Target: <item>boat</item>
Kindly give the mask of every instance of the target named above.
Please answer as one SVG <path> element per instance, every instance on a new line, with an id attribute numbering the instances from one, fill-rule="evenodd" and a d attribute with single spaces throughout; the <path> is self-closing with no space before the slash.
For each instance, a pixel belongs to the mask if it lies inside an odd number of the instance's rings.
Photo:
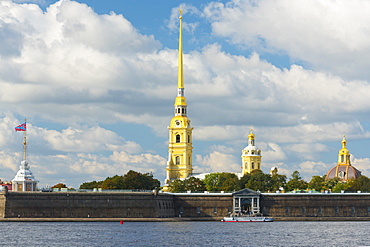
<path id="1" fill-rule="evenodd" d="M 220 221 L 225 222 L 273 222 L 274 220 L 274 219 L 270 217 L 256 216 L 258 217 L 248 216 L 242 216 L 238 217 L 223 217 L 225 218 Z"/>

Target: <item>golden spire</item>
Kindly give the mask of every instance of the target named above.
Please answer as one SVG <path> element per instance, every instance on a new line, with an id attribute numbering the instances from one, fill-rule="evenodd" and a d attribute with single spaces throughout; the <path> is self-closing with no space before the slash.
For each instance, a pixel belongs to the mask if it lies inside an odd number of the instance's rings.
<path id="1" fill-rule="evenodd" d="M 248 136 L 249 141 L 250 140 L 254 140 L 254 136 L 255 137 L 253 133 L 253 129 L 251 124 L 250 127 L 250 134 Z"/>
<path id="2" fill-rule="evenodd" d="M 179 19 L 180 24 L 179 31 L 179 40 L 178 57 L 178 88 L 184 88 L 184 83 L 183 66 L 183 59 L 182 42 L 182 11 L 180 8 L 179 11 L 180 14 Z"/>
<path id="3" fill-rule="evenodd" d="M 342 149 L 346 149 L 346 142 L 345 135 L 343 135 L 342 144 Z"/>

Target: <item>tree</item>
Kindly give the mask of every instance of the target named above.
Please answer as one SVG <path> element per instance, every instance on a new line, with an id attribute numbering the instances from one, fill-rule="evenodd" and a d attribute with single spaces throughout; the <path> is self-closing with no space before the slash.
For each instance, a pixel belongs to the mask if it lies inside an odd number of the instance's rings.
<path id="1" fill-rule="evenodd" d="M 273 192 L 280 190 L 281 188 L 285 189 L 286 185 L 287 176 L 286 175 L 276 174 L 278 173 L 273 173 L 271 177 L 272 182 L 271 184 L 271 188 L 269 190 Z"/>
<path id="2" fill-rule="evenodd" d="M 190 178 L 183 180 L 177 179 L 170 182 L 169 187 L 169 191 L 172 192 L 176 192 L 195 191 L 205 191 L 206 189 L 206 187 L 204 183 L 201 179 L 193 177 L 190 177 Z"/>
<path id="3" fill-rule="evenodd" d="M 260 170 L 255 170 L 251 172 L 250 177 L 250 178 L 246 184 L 246 188 L 257 191 L 265 192 L 269 191 L 272 187 L 272 180 L 270 174 L 265 174 Z"/>
<path id="4" fill-rule="evenodd" d="M 250 173 L 247 173 L 243 175 L 244 176 L 240 178 L 238 183 L 238 187 L 241 189 L 242 189 L 246 188 L 246 184 L 247 184 L 251 177 Z"/>
<path id="5" fill-rule="evenodd" d="M 107 189 L 113 190 L 116 189 L 123 189 L 123 176 L 116 175 L 112 177 L 107 177 L 102 183 L 102 189 L 106 190 Z"/>
<path id="6" fill-rule="evenodd" d="M 363 175 L 361 175 L 358 179 L 354 179 L 347 182 L 348 184 L 347 190 L 352 192 L 361 191 L 366 192 L 370 192 L 370 179 L 367 177 Z"/>
<path id="7" fill-rule="evenodd" d="M 185 189 L 188 191 L 206 191 L 206 186 L 204 182 L 201 179 L 193 177 L 190 177 L 184 181 L 185 183 Z"/>
<path id="8" fill-rule="evenodd" d="M 340 181 L 333 187 L 332 187 L 331 191 L 335 193 L 341 192 L 342 191 L 346 191 L 348 188 L 350 184 L 349 182 L 344 182 Z"/>
<path id="9" fill-rule="evenodd" d="M 55 185 L 50 188 L 56 188 L 60 189 L 63 188 L 67 188 L 66 184 L 62 183 L 59 183 Z"/>
<path id="10" fill-rule="evenodd" d="M 324 189 L 327 190 L 333 190 L 334 187 L 340 182 L 340 178 L 338 177 L 334 177 L 334 178 L 327 180 L 325 180 L 325 184 Z"/>
<path id="11" fill-rule="evenodd" d="M 239 190 L 238 177 L 233 173 L 212 173 L 206 175 L 204 181 L 207 191 L 230 191 Z"/>
<path id="12" fill-rule="evenodd" d="M 298 171 L 294 171 L 291 176 L 292 178 L 288 181 L 286 185 L 287 189 L 287 191 L 291 191 L 295 189 L 297 189 L 302 190 L 307 188 L 307 182 L 302 179 L 299 172 Z"/>
<path id="13" fill-rule="evenodd" d="M 320 191 L 324 189 L 325 187 L 325 177 L 321 176 L 312 176 L 311 180 L 308 184 L 308 188 L 313 189 L 317 191 Z"/>
<path id="14" fill-rule="evenodd" d="M 103 181 L 94 181 L 90 182 L 86 182 L 82 184 L 81 184 L 79 188 L 82 189 L 88 189 L 101 188 L 102 186 Z"/>
<path id="15" fill-rule="evenodd" d="M 135 189 L 148 190 L 152 190 L 159 187 L 161 182 L 157 179 L 153 178 L 153 177 L 152 173 L 146 173 L 144 174 L 131 170 L 128 173 L 123 176 L 123 189 Z"/>
<path id="16" fill-rule="evenodd" d="M 172 192 L 185 192 L 186 190 L 185 185 L 185 181 L 178 179 L 176 179 L 172 181 L 169 184 L 169 191 Z"/>

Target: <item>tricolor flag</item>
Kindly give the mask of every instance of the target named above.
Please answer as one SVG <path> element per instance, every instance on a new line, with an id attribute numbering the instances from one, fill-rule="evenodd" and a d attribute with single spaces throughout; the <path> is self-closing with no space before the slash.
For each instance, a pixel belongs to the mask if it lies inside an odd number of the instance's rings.
<path id="1" fill-rule="evenodd" d="M 15 127 L 15 131 L 26 131 L 26 122 L 20 125 Z"/>

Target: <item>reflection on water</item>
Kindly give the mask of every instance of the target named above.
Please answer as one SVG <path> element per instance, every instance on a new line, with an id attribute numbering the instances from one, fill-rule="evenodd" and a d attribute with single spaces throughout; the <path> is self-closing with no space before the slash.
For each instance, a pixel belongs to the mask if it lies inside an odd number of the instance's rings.
<path id="1" fill-rule="evenodd" d="M 368 232 L 370 227 L 370 222 L 302 222 L 234 223 L 212 222 L 126 222 L 122 225 L 118 222 L 0 222 L 3 242 L 6 246 L 122 246 L 363 246 L 370 245 Z"/>

